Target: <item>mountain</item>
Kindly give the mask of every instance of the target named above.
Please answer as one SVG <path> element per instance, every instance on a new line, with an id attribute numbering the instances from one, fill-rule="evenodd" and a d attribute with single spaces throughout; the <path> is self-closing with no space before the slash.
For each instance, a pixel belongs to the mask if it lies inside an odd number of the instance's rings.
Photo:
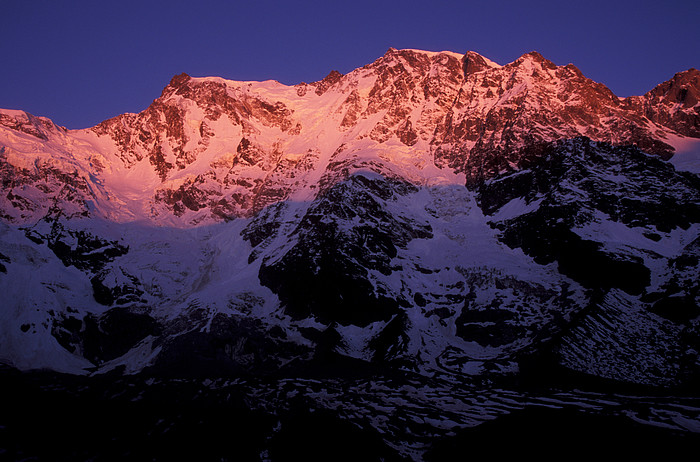
<path id="1" fill-rule="evenodd" d="M 326 387 L 341 387 L 335 380 L 356 374 L 407 374 L 438 395 L 456 384 L 508 383 L 565 376 L 580 384 L 593 379 L 608 383 L 691 391 L 700 377 L 700 159 L 700 70 L 682 71 L 644 95 L 620 98 L 570 64 L 560 67 L 533 51 L 502 67 L 473 51 L 465 54 L 389 49 L 383 57 L 346 75 L 333 71 L 322 81 L 286 86 L 274 81 L 243 82 L 177 75 L 143 113 L 122 115 L 85 130 L 69 130 L 22 111 L 0 110 L 0 290 L 5 294 L 0 312 L 0 361 L 19 370 L 44 369 L 94 377 L 117 373 L 141 377 L 293 377 L 330 373 Z M 648 418 L 676 430 L 699 430 L 698 414 Z M 344 392 L 311 392 L 310 382 L 295 382 L 310 396 L 368 396 L 351 377 Z M 482 422 L 459 409 L 450 418 L 457 427 Z M 418 458 L 409 443 L 397 440 L 389 445 L 405 457 Z M 343 402 L 360 416 L 369 408 Z M 421 394 L 422 405 L 435 406 Z"/>

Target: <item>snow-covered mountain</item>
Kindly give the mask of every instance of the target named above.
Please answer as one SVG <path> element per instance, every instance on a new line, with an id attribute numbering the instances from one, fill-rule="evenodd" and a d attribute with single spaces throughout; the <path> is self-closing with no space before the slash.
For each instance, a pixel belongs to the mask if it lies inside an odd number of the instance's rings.
<path id="1" fill-rule="evenodd" d="M 694 325 L 697 288 L 693 276 L 699 205 L 697 176 L 675 169 L 663 160 L 689 156 L 700 147 L 700 73 L 692 68 L 640 97 L 618 98 L 604 86 L 586 79 L 573 65 L 556 66 L 534 51 L 503 67 L 471 51 L 464 55 L 390 49 L 382 58 L 345 76 L 333 71 L 323 81 L 290 87 L 274 82 L 240 82 L 177 75 L 148 109 L 139 114 L 125 114 L 85 130 L 65 130 L 47 119 L 4 109 L 1 117 L 4 284 L 13 295 L 3 304 L 3 360 L 22 368 L 47 367 L 75 372 L 125 363 L 133 372 L 164 359 L 184 336 L 210 337 L 213 329 L 235 343 L 249 335 L 231 334 L 229 323 L 251 322 L 274 351 L 296 351 L 294 358 L 312 357 L 322 337 L 332 337 L 331 350 L 367 360 L 400 360 L 420 369 L 472 374 L 483 370 L 516 371 L 518 357 L 553 336 L 570 330 L 580 314 L 615 299 L 639 309 L 643 324 L 659 323 L 675 331 Z M 665 368 L 642 381 L 675 381 Z M 85 344 L 91 328 L 97 330 L 97 347 Z M 242 360 L 232 353 L 224 362 Z M 567 349 L 561 360 L 573 361 Z M 674 342 L 674 351 L 689 349 Z"/>
<path id="2" fill-rule="evenodd" d="M 283 374 L 332 365 L 339 360 L 465 382 L 517 377 L 524 369 L 555 368 L 620 382 L 666 387 L 697 385 L 700 371 L 700 176 L 700 72 L 694 69 L 679 73 L 642 96 L 619 98 L 603 85 L 586 78 L 574 65 L 557 66 L 533 51 L 504 66 L 477 54 L 390 49 L 383 57 L 346 75 L 334 71 L 318 82 L 286 86 L 274 81 L 242 82 L 177 75 L 144 112 L 119 116 L 85 130 L 66 130 L 47 119 L 16 110 L 0 110 L 0 292 L 0 361 L 23 370 L 45 368 L 74 374 L 137 373 L 174 375 Z"/>

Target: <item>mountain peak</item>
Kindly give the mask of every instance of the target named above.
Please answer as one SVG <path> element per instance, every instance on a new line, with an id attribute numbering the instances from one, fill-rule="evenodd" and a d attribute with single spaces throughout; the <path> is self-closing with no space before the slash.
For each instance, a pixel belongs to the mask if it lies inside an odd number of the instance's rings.
<path id="1" fill-rule="evenodd" d="M 523 58 L 527 58 L 540 62 L 546 61 L 546 57 L 545 59 L 539 52 L 535 51 L 531 51 L 522 55 Z"/>
<path id="2" fill-rule="evenodd" d="M 48 133 L 58 128 L 51 120 L 45 117 L 37 117 L 25 111 L 17 110 L 0 109 L 0 126 L 4 126 L 13 130 L 29 134 L 44 141 L 48 141 Z"/>
<path id="3" fill-rule="evenodd" d="M 669 127 L 686 136 L 700 137 L 700 72 L 696 69 L 692 68 L 685 71 L 677 73 L 669 80 L 658 85 L 642 97 L 630 97 L 631 104 L 642 104 L 641 110 L 644 111 L 646 117 L 659 124 Z"/>
<path id="4" fill-rule="evenodd" d="M 419 56 L 430 58 L 434 58 L 438 56 L 450 56 L 461 60 L 464 55 L 451 51 L 444 50 L 442 51 L 433 51 L 409 48 L 401 49 L 390 47 L 382 57 L 380 60 L 391 59 L 398 57 L 409 60 L 410 61 Z"/>
<path id="5" fill-rule="evenodd" d="M 481 55 L 473 51 L 468 51 L 462 58 L 464 72 L 466 76 L 467 75 L 485 70 L 492 68 L 500 67 L 499 65 L 487 59 Z"/>
<path id="6" fill-rule="evenodd" d="M 517 66 L 526 63 L 535 63 L 544 68 L 555 70 L 558 66 L 551 61 L 547 59 L 538 52 L 536 51 L 531 51 L 524 54 L 517 59 L 512 64 Z"/>
<path id="7" fill-rule="evenodd" d="M 332 70 L 329 74 L 320 81 L 313 83 L 312 85 L 316 86 L 316 94 L 320 96 L 328 90 L 332 86 L 341 80 L 343 76 L 343 74 L 336 70 Z"/>
<path id="8" fill-rule="evenodd" d="M 191 76 L 183 72 L 183 73 L 173 76 L 171 80 L 167 86 L 163 90 L 160 97 L 165 97 L 170 95 L 174 93 L 184 85 L 191 80 Z"/>

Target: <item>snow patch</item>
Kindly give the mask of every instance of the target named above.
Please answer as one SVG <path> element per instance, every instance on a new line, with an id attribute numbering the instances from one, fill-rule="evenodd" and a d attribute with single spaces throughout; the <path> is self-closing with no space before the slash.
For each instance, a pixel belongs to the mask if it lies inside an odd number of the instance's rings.
<path id="1" fill-rule="evenodd" d="M 677 150 L 669 161 L 678 171 L 686 171 L 698 174 L 700 174 L 700 139 L 696 138 L 685 137 L 669 134 L 668 142 Z"/>

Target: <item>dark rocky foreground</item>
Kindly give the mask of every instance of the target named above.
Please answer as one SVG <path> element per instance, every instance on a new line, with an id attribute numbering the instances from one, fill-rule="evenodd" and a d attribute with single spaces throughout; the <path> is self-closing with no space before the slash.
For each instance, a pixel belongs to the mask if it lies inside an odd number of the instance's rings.
<path id="1" fill-rule="evenodd" d="M 435 461 L 522 455 L 557 458 L 575 455 L 636 457 L 654 455 L 679 460 L 700 444 L 700 396 L 672 390 L 652 392 L 641 388 L 600 392 L 603 383 L 589 383 L 585 390 L 570 388 L 560 377 L 548 384 L 541 383 L 464 385 L 407 374 L 380 375 L 374 372 L 333 379 L 309 370 L 298 377 L 181 379 L 134 376 L 99 376 L 88 378 L 45 372 L 22 373 L 3 367 L 0 373 L 0 459 L 45 461 L 176 460 L 220 461 L 353 460 L 418 460 Z"/>

